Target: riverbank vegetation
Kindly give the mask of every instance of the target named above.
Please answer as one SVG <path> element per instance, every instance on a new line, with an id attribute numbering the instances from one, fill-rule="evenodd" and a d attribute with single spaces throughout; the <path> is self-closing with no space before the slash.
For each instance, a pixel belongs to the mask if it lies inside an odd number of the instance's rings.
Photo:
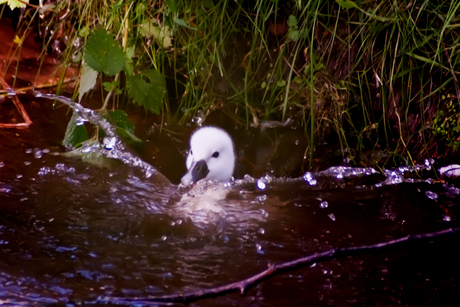
<path id="1" fill-rule="evenodd" d="M 29 5 L 22 10 L 16 22 L 18 53 L 21 38 L 32 30 L 43 43 L 43 54 L 54 52 L 63 65 L 81 67 L 80 74 L 76 81 L 74 99 L 79 100 L 97 86 L 104 94 L 100 112 L 105 112 L 109 104 L 122 109 L 125 102 L 133 102 L 160 116 L 160 122 L 185 123 L 197 118 L 202 122 L 210 113 L 220 110 L 234 120 L 236 126 L 257 127 L 268 122 L 303 130 L 309 142 L 306 152 L 306 165 L 312 162 L 316 146 L 326 141 L 355 164 L 401 165 L 418 162 L 427 157 L 455 157 L 460 142 L 459 87 L 457 76 L 460 70 L 459 0 L 449 1 L 318 1 L 215 1 L 211 0 L 115 1 L 56 1 L 41 7 Z M 127 126 L 123 119 L 120 126 Z"/>

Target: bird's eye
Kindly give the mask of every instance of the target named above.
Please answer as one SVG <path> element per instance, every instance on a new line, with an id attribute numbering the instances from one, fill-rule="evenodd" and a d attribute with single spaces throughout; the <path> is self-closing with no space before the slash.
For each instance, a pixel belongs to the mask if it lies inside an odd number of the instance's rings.
<path id="1" fill-rule="evenodd" d="M 217 151 L 213 153 L 212 157 L 215 158 L 219 157 L 219 151 L 218 153 Z"/>

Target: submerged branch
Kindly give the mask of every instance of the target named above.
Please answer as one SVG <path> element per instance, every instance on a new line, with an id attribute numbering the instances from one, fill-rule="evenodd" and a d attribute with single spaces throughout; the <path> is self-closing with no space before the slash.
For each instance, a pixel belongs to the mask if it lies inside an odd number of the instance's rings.
<path id="1" fill-rule="evenodd" d="M 12 99 L 15 106 L 22 117 L 24 121 L 23 123 L 0 123 L 0 128 L 16 128 L 18 129 L 27 128 L 33 123 L 29 116 L 24 107 L 17 96 L 15 91 L 10 87 L 4 79 L 0 74 L 0 85 L 2 85 L 3 89 L 7 92 L 10 98 Z M 0 71 L 3 70 L 3 66 L 1 64 L 0 67 Z"/>
<path id="2" fill-rule="evenodd" d="M 412 239 L 415 240 L 432 238 L 460 231 L 460 227 L 455 228 L 451 228 L 429 233 L 417 234 L 409 235 L 384 242 L 368 245 L 354 246 L 339 248 L 332 248 L 326 251 L 316 253 L 290 261 L 277 264 L 269 264 L 267 269 L 257 274 L 245 279 L 226 285 L 188 293 L 182 293 L 162 296 L 142 298 L 99 297 L 94 303 L 109 303 L 121 305 L 144 304 L 142 305 L 157 304 L 160 302 L 181 303 L 187 303 L 201 299 L 215 297 L 229 293 L 238 291 L 243 295 L 253 286 L 262 282 L 275 275 L 319 262 L 323 262 L 335 258 L 339 258 L 352 255 L 360 252 L 373 251 L 388 247 L 408 241 Z"/>

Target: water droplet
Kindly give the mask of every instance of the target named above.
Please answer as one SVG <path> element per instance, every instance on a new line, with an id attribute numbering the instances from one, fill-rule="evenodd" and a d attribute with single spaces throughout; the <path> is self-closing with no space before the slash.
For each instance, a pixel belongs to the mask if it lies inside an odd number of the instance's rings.
<path id="1" fill-rule="evenodd" d="M 258 231 L 259 234 L 265 234 L 265 232 L 264 228 L 260 228 Z"/>
<path id="2" fill-rule="evenodd" d="M 145 170 L 145 177 L 148 178 L 152 177 L 153 176 L 155 172 L 152 168 L 149 168 Z"/>
<path id="3" fill-rule="evenodd" d="M 5 165 L 3 161 L 0 161 L 0 167 L 4 167 L 4 165 Z"/>
<path id="4" fill-rule="evenodd" d="M 329 213 L 331 214 L 328 214 L 328 216 L 332 221 L 336 221 L 336 218 L 334 214 L 333 213 Z"/>
<path id="5" fill-rule="evenodd" d="M 263 179 L 264 177 L 264 182 L 269 183 L 271 183 L 273 181 L 273 177 L 267 174 L 267 175 L 264 176 Z M 271 172 L 273 173 L 273 169 Z"/>
<path id="6" fill-rule="evenodd" d="M 109 149 L 109 150 L 115 148 L 116 144 L 118 140 L 116 137 L 105 137 L 103 141 L 104 148 Z"/>
<path id="7" fill-rule="evenodd" d="M 258 196 L 257 199 L 259 202 L 263 203 L 267 198 L 267 196 L 265 195 L 260 195 L 262 196 Z"/>
<path id="8" fill-rule="evenodd" d="M 161 238 L 162 241 L 166 241 L 167 240 L 167 236 L 165 235 L 164 234 Z"/>
<path id="9" fill-rule="evenodd" d="M 29 165 L 32 163 L 29 161 L 24 161 L 24 165 L 28 166 Z"/>
<path id="10" fill-rule="evenodd" d="M 323 209 L 328 208 L 328 202 L 326 201 L 322 201 L 319 206 L 322 210 Z"/>
<path id="11" fill-rule="evenodd" d="M 431 159 L 425 159 L 424 163 L 427 168 L 427 170 L 431 170 L 431 167 L 434 163 L 434 159 L 430 158 Z"/>
<path id="12" fill-rule="evenodd" d="M 268 217 L 268 212 L 266 210 L 262 209 L 260 209 L 260 210 L 261 215 L 265 218 Z"/>
<path id="13" fill-rule="evenodd" d="M 61 171 L 65 170 L 65 165 L 61 163 L 57 163 L 55 167 L 57 170 L 61 170 Z"/>
<path id="14" fill-rule="evenodd" d="M 305 181 L 307 181 L 311 186 L 316 185 L 317 182 L 316 179 L 315 180 L 310 172 L 306 172 L 308 173 L 305 173 L 303 177 Z"/>
<path id="15" fill-rule="evenodd" d="M 87 145 L 85 145 L 81 147 L 81 152 L 84 153 L 90 153 L 92 150 L 91 146 Z"/>
<path id="16" fill-rule="evenodd" d="M 264 190 L 266 187 L 265 181 L 264 183 L 263 181 L 259 179 L 257 182 L 257 185 L 259 189 Z"/>
<path id="17" fill-rule="evenodd" d="M 33 151 L 33 149 L 29 148 L 25 150 L 26 155 L 27 154 L 31 154 Z"/>
<path id="18" fill-rule="evenodd" d="M 299 145 L 299 140 L 296 140 L 295 143 L 295 145 Z"/>
<path id="19" fill-rule="evenodd" d="M 450 222 L 451 221 L 451 217 L 447 215 L 443 215 L 443 220 L 447 222 Z"/>
<path id="20" fill-rule="evenodd" d="M 257 253 L 262 254 L 264 254 L 264 252 L 262 248 L 262 245 L 260 244 L 256 244 L 256 249 Z"/>
<path id="21" fill-rule="evenodd" d="M 255 181 L 255 179 L 249 175 L 247 173 L 245 176 L 244 174 L 244 179 L 243 179 L 245 183 L 254 183 Z"/>
<path id="22" fill-rule="evenodd" d="M 201 124 L 202 118 L 197 116 L 198 117 L 194 117 L 192 120 L 192 122 L 198 124 L 199 126 L 200 122 Z"/>
<path id="23" fill-rule="evenodd" d="M 13 97 L 17 95 L 17 93 L 12 89 L 7 89 L 7 96 L 9 97 Z"/>
<path id="24" fill-rule="evenodd" d="M 43 155 L 41 150 L 38 148 L 34 148 L 34 156 L 37 160 L 38 159 L 42 158 Z"/>
<path id="25" fill-rule="evenodd" d="M 435 192 L 430 191 L 426 191 L 425 193 L 427 197 L 433 200 L 437 200 L 438 196 Z"/>
<path id="26" fill-rule="evenodd" d="M 86 120 L 81 117 L 77 117 L 75 121 L 76 126 L 79 126 L 84 125 L 84 124 Z"/>

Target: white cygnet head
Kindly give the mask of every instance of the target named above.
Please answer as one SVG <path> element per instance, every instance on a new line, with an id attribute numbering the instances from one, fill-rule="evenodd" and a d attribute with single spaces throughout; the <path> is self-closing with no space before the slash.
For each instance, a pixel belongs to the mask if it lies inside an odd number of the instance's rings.
<path id="1" fill-rule="evenodd" d="M 201 179 L 211 180 L 215 180 L 226 183 L 230 181 L 234 171 L 235 165 L 235 154 L 233 141 L 227 132 L 219 128 L 211 126 L 205 126 L 195 131 L 192 135 L 190 141 L 190 149 L 186 160 L 187 172 L 181 179 L 182 185 L 188 185 L 196 182 Z"/>

